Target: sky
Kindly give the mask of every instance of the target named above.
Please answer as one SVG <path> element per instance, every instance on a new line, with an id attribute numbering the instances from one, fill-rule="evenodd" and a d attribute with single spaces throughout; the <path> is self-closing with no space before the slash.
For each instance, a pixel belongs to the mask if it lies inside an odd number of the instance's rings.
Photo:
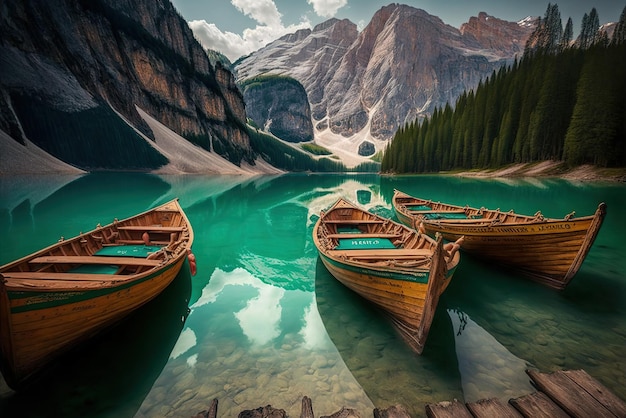
<path id="1" fill-rule="evenodd" d="M 178 11 L 188 22 L 198 39 L 204 47 L 222 52 L 232 61 L 259 49 L 283 35 L 294 32 L 300 29 L 310 28 L 331 18 L 348 19 L 357 25 L 359 31 L 365 27 L 377 10 L 393 2 L 382 0 L 171 0 Z M 583 15 L 595 7 L 600 19 L 600 24 L 617 21 L 626 4 L 615 0 L 415 0 L 395 1 L 422 9 L 431 14 L 439 17 L 445 23 L 458 28 L 471 17 L 483 12 L 503 20 L 518 21 L 528 16 L 539 16 L 543 17 L 549 3 L 558 5 L 563 26 L 571 16 L 574 27 L 575 37 L 580 28 Z"/>

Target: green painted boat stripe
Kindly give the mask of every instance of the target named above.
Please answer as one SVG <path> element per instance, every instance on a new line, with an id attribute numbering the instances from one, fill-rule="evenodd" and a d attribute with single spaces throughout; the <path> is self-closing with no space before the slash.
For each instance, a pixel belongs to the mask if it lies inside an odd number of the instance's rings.
<path id="1" fill-rule="evenodd" d="M 171 269 L 176 263 L 170 265 L 166 268 L 153 273 L 140 280 L 122 284 L 111 288 L 79 291 L 39 292 L 9 291 L 8 296 L 10 300 L 15 300 L 27 298 L 40 297 L 41 301 L 22 306 L 10 308 L 12 313 L 21 313 L 25 312 L 51 308 L 68 304 L 80 302 L 100 297 L 132 287 L 151 279 Z"/>
<path id="2" fill-rule="evenodd" d="M 429 272 L 416 272 L 412 274 L 406 273 L 399 273 L 369 269 L 355 266 L 338 262 L 322 254 L 319 254 L 323 257 L 330 263 L 335 266 L 342 269 L 362 274 L 365 274 L 395 280 L 428 284 Z"/>

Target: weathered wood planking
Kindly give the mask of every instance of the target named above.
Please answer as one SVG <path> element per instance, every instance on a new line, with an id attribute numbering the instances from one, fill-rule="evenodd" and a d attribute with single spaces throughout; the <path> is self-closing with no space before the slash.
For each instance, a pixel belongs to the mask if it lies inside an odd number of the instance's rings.
<path id="1" fill-rule="evenodd" d="M 425 409 L 428 418 L 473 418 L 472 414 L 469 411 L 463 403 L 455 399 L 453 402 L 447 401 L 440 402 L 436 404 L 426 404 Z"/>
<path id="2" fill-rule="evenodd" d="M 582 370 L 578 370 L 562 371 L 566 376 L 579 385 L 601 403 L 610 411 L 618 417 L 626 417 L 626 403 L 591 376 L 586 371 Z"/>
<path id="3" fill-rule="evenodd" d="M 427 417 L 434 418 L 462 417 L 485 418 L 497 417 L 508 418 L 522 417 L 532 418 L 626 418 L 626 403 L 583 370 L 567 371 L 558 371 L 551 373 L 542 373 L 535 370 L 526 370 L 528 374 L 539 391 L 509 400 L 509 404 L 505 404 L 497 399 L 487 399 L 465 404 L 455 400 L 451 403 L 447 401 L 426 405 Z"/>
<path id="4" fill-rule="evenodd" d="M 313 418 L 315 417 L 313 411 L 312 405 L 312 401 L 308 396 L 304 396 L 302 399 L 301 414 L 300 418 Z"/>
<path id="5" fill-rule="evenodd" d="M 558 371 L 551 373 L 543 373 L 533 370 L 528 370 L 527 373 L 532 379 L 536 387 L 546 394 L 557 404 L 572 417 L 581 418 L 593 417 L 596 418 L 615 418 L 615 415 L 610 411 L 597 399 L 580 385 L 569 377 L 564 371 Z M 593 387 L 597 387 L 601 384 L 589 376 L 583 376 L 579 374 L 578 379 L 582 381 L 587 381 L 589 386 Z"/>
<path id="6" fill-rule="evenodd" d="M 508 404 L 496 398 L 485 399 L 465 404 L 459 400 L 447 401 L 425 405 L 425 411 L 428 418 L 568 418 L 579 416 L 570 415 L 553 402 L 545 393 L 538 391 L 518 398 L 510 399 Z M 585 388 L 589 393 L 593 393 L 605 401 L 604 405 L 616 414 L 611 416 L 617 418 L 625 418 L 624 412 L 626 407 L 625 403 L 583 370 L 556 372 L 551 374 L 539 373 L 530 373 L 544 380 L 554 377 L 555 382 L 565 376 Z M 403 405 L 395 405 L 387 408 L 374 408 L 373 413 L 374 418 L 412 418 Z M 239 417 L 263 416 L 286 418 L 286 411 L 268 406 L 240 412 Z M 339 411 L 321 418 L 363 417 L 368 416 L 343 406 Z M 300 418 L 314 418 L 312 400 L 307 396 L 303 396 Z M 217 418 L 217 399 L 213 399 L 210 408 L 191 418 Z M 586 412 L 585 418 L 593 418 L 598 417 L 597 410 Z"/>
<path id="7" fill-rule="evenodd" d="M 570 418 L 568 414 L 557 405 L 545 394 L 541 392 L 535 392 L 518 398 L 510 399 L 509 403 L 513 406 L 526 418 Z"/>
<path id="8" fill-rule="evenodd" d="M 476 417 L 487 417 L 510 418 L 521 418 L 522 416 L 512 405 L 505 403 L 496 398 L 485 399 L 474 402 L 468 403 L 466 405 L 470 412 Z"/>

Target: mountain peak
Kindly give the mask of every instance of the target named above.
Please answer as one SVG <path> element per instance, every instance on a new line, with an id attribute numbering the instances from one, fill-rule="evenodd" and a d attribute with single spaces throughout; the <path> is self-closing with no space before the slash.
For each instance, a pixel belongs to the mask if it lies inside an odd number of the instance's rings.
<path id="1" fill-rule="evenodd" d="M 365 28 L 359 33 L 352 21 L 331 19 L 319 25 L 305 38 L 289 43 L 284 41 L 268 45 L 240 61 L 236 69 L 239 81 L 264 73 L 286 74 L 301 82 L 307 93 L 316 130 L 316 141 L 324 146 L 358 154 L 359 147 L 366 142 L 381 150 L 401 125 L 430 115 L 435 108 L 454 102 L 463 91 L 476 87 L 480 81 L 521 52 L 532 27 L 502 20 L 482 12 L 458 29 L 421 9 L 394 3 L 379 9 Z"/>
<path id="2" fill-rule="evenodd" d="M 493 51 L 503 57 L 508 57 L 522 53 L 525 44 L 525 40 L 529 35 L 536 23 L 530 17 L 518 22 L 506 21 L 489 15 L 485 12 L 480 12 L 477 17 L 471 17 L 468 22 L 461 25 L 460 29 L 461 35 L 476 39 L 480 45 Z"/>

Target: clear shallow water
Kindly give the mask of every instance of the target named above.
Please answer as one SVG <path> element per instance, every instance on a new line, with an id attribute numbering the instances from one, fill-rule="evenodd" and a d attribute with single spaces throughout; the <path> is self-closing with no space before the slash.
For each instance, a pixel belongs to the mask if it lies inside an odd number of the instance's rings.
<path id="1" fill-rule="evenodd" d="M 219 399 L 218 416 L 236 416 L 240 411 L 270 404 L 286 410 L 290 416 L 299 416 L 302 396 L 311 396 L 315 415 L 329 415 L 346 405 L 369 415 L 372 408 L 403 404 L 414 417 L 424 416 L 424 403 L 455 399 L 470 401 L 489 397 L 512 398 L 533 391 L 523 370 L 532 366 L 544 371 L 583 368 L 626 400 L 626 264 L 622 242 L 626 227 L 622 213 L 626 203 L 626 186 L 611 184 L 583 184 L 554 180 L 483 180 L 436 176 L 408 177 L 293 175 L 247 179 L 242 177 L 158 176 L 139 174 L 104 173 L 75 177 L 36 177 L 0 178 L 0 264 L 102 223 L 127 216 L 178 196 L 194 227 L 198 274 L 192 278 L 183 273 L 158 299 L 109 332 L 57 361 L 30 391 L 18 394 L 0 388 L 0 416 L 67 417 L 146 417 L 191 416 L 207 408 L 213 398 Z M 465 256 L 439 306 L 423 356 L 416 356 L 407 348 L 378 311 L 334 280 L 320 262 L 310 234 L 318 213 L 342 195 L 381 215 L 392 217 L 391 198 L 394 188 L 436 200 L 532 213 L 540 209 L 545 216 L 561 217 L 574 210 L 580 215 L 591 214 L 602 200 L 608 204 L 608 217 L 584 265 L 565 292 L 557 292 Z"/>

